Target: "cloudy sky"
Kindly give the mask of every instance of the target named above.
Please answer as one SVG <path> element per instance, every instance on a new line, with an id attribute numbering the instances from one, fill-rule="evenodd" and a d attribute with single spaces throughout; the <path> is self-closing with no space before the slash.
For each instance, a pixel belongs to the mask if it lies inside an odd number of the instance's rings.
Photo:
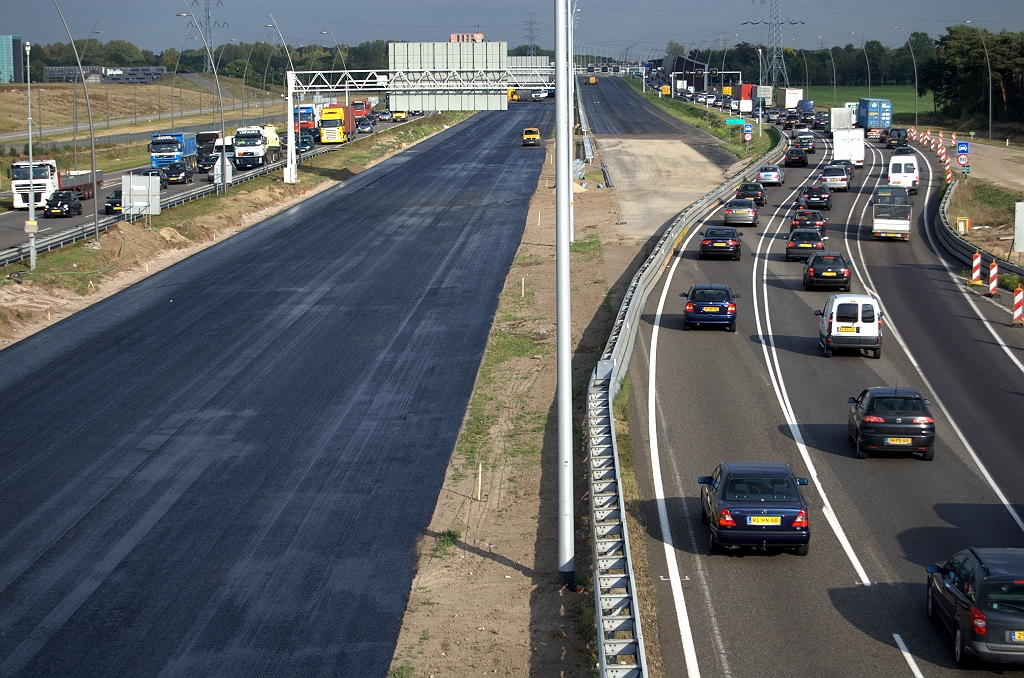
<path id="1" fill-rule="evenodd" d="M 259 37 L 266 40 L 272 12 L 286 40 L 292 44 L 332 43 L 330 35 L 322 35 L 327 23 L 340 43 L 354 44 L 367 40 L 446 41 L 450 32 L 482 30 L 487 40 L 507 41 L 512 46 L 526 43 L 531 19 L 539 46 L 553 48 L 553 3 L 549 0 L 520 0 L 514 3 L 491 0 L 363 0 L 359 2 L 329 2 L 318 0 L 291 3 L 267 0 L 210 0 L 212 20 L 225 26 L 213 30 L 216 45 L 231 38 L 250 43 Z M 668 40 L 707 49 L 721 39 L 728 46 L 742 41 L 767 43 L 767 26 L 742 23 L 769 16 L 769 0 L 663 1 L 579 0 L 577 39 L 592 46 L 586 51 L 616 55 L 633 44 L 633 55 L 662 51 Z M 945 27 L 969 19 L 969 10 L 978 24 L 992 31 L 1024 31 L 1024 0 L 899 0 L 780 0 L 781 17 L 805 23 L 783 26 L 783 43 L 807 48 L 860 42 L 855 30 L 867 40 L 875 39 L 892 46 L 902 43 L 902 33 L 892 30 L 899 20 L 907 32 L 922 31 L 934 36 L 944 33 Z M 124 39 L 158 53 L 167 47 L 180 47 L 188 32 L 188 19 L 174 16 L 186 9 L 181 0 L 59 0 L 76 39 L 86 37 L 97 20 L 102 40 Z M 3 12 L 0 34 L 13 34 L 44 44 L 67 40 L 52 0 L 2 0 Z M 187 0 L 197 17 L 204 17 L 206 0 Z"/>

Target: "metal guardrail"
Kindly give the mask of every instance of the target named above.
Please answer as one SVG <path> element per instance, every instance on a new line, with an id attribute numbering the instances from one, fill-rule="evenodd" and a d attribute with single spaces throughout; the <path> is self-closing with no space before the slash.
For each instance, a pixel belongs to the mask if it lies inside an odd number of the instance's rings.
<path id="1" fill-rule="evenodd" d="M 994 258 L 997 262 L 1001 272 L 1011 272 L 1024 277 L 1024 267 L 1014 265 L 1003 259 L 977 247 L 961 237 L 951 226 L 947 217 L 946 211 L 959 182 L 953 182 L 948 188 L 939 206 L 938 217 L 935 230 L 939 240 L 948 252 L 961 262 L 969 267 L 973 266 L 973 256 L 976 251 L 980 252 L 983 262 L 983 269 L 987 267 Z"/>
<path id="2" fill-rule="evenodd" d="M 575 82 L 574 90 L 576 95 L 580 127 L 583 133 L 583 145 L 585 158 L 588 163 L 592 163 L 595 156 L 594 144 L 590 132 L 589 125 L 581 93 L 579 77 L 574 74 Z"/>
<path id="3" fill-rule="evenodd" d="M 733 177 L 680 212 L 632 279 L 617 315 L 605 350 L 591 376 L 587 394 L 586 424 L 594 577 L 599 669 L 601 678 L 645 678 L 648 674 L 626 519 L 626 504 L 622 493 L 612 405 L 622 378 L 626 373 L 644 305 L 650 292 L 658 282 L 675 249 L 692 227 L 734 192 L 737 179 Z M 779 131 L 779 141 L 770 151 L 747 166 L 759 166 L 779 158 L 787 144 L 787 136 Z"/>

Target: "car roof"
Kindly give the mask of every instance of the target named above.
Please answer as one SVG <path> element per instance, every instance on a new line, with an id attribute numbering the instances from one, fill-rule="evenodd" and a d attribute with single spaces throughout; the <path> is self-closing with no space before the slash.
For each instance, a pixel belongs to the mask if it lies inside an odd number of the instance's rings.
<path id="1" fill-rule="evenodd" d="M 877 304 L 877 300 L 872 296 L 867 294 L 862 294 L 852 293 L 850 294 L 840 294 L 832 295 L 838 303 L 849 302 L 859 302 L 857 303 L 869 302 Z"/>
<path id="2" fill-rule="evenodd" d="M 831 251 L 824 251 L 822 252 L 818 252 L 811 255 L 811 258 L 828 257 L 841 257 L 845 256 L 840 252 Z"/>
<path id="3" fill-rule="evenodd" d="M 790 235 L 801 233 L 808 233 L 816 235 L 820 235 L 817 228 L 796 228 L 792 230 Z"/>
<path id="4" fill-rule="evenodd" d="M 725 284 L 707 283 L 695 283 L 691 288 L 695 290 L 700 289 L 707 289 L 722 290 L 731 291 L 730 287 Z"/>
<path id="5" fill-rule="evenodd" d="M 988 576 L 1010 576 L 1019 577 L 1024 574 L 1024 549 L 1016 548 L 971 548 L 971 550 L 988 571 Z"/>
<path id="6" fill-rule="evenodd" d="M 742 461 L 738 462 L 724 462 L 722 465 L 729 474 L 776 474 L 793 475 L 791 470 L 788 464 L 781 462 L 763 462 Z"/>

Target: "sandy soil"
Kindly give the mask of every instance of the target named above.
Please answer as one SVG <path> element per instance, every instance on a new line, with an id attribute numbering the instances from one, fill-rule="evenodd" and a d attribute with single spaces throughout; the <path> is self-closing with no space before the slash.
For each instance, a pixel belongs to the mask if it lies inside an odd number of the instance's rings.
<path id="1" fill-rule="evenodd" d="M 1024 190 L 1024 151 L 1016 148 L 1006 148 L 978 143 L 972 143 L 970 147 L 970 156 L 971 178 L 977 178 L 1017 190 Z M 955 147 L 949 152 L 953 159 L 954 177 L 958 174 L 956 164 Z"/>
<path id="2" fill-rule="evenodd" d="M 489 431 L 489 452 L 481 478 L 481 499 L 477 502 L 477 467 L 455 452 L 432 520 L 420 544 L 420 558 L 392 665 L 393 677 L 494 675 L 535 676 L 593 676 L 594 659 L 593 598 L 589 589 L 581 594 L 559 588 L 556 558 L 555 480 L 556 476 L 554 327 L 555 309 L 554 195 L 553 146 L 548 142 L 548 160 L 531 204 L 522 244 L 508 276 L 490 341 L 504 332 L 533 337 L 535 354 L 510 360 L 488 372 L 486 357 L 474 398 L 483 397 L 487 411 L 499 413 Z M 576 238 L 579 245 L 596 236 L 602 243 L 600 250 L 575 252 L 571 260 L 574 410 L 579 431 L 586 384 L 604 343 L 625 286 L 646 253 L 653 236 L 687 204 L 722 182 L 723 172 L 677 140 L 601 139 L 598 145 L 599 160 L 609 167 L 615 188 L 574 192 Z M 591 564 L 585 458 L 576 450 L 577 581 L 589 585 Z M 647 631 L 648 645 L 656 644 L 657 632 Z M 446 532 L 452 546 L 444 549 Z"/>

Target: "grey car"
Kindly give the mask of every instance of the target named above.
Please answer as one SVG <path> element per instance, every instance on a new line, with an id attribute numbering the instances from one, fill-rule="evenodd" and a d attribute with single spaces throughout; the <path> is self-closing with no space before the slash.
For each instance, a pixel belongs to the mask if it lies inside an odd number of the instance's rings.
<path id="1" fill-rule="evenodd" d="M 780 186 L 784 185 L 785 179 L 785 174 L 783 169 L 778 165 L 764 165 L 758 171 L 756 181 L 764 186 L 771 185 L 776 185 Z"/>
<path id="2" fill-rule="evenodd" d="M 751 200 L 743 199 L 732 199 L 725 204 L 724 217 L 724 221 L 725 225 L 744 224 L 757 225 L 758 221 L 757 205 Z"/>
<path id="3" fill-rule="evenodd" d="M 820 184 L 826 187 L 831 191 L 835 191 L 840 190 L 845 191 L 849 191 L 849 176 L 845 167 L 841 166 L 833 166 L 831 165 L 824 168 L 820 177 Z"/>

